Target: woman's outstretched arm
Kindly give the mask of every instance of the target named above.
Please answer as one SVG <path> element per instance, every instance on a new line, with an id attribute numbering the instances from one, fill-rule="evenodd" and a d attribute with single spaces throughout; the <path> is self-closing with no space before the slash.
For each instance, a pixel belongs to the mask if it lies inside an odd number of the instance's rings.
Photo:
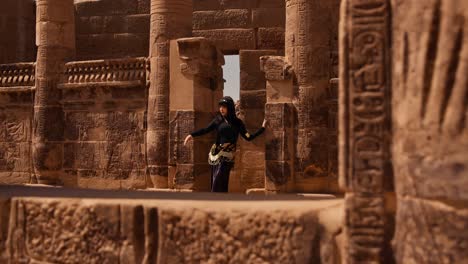
<path id="1" fill-rule="evenodd" d="M 240 130 L 240 134 L 245 140 L 250 141 L 251 141 L 261 134 L 265 131 L 265 127 L 267 122 L 265 119 L 262 124 L 262 127 L 253 134 L 251 134 L 247 131 L 243 122 L 242 121 L 239 128 Z"/>
<path id="2" fill-rule="evenodd" d="M 217 120 L 217 118 L 214 118 L 207 127 L 197 130 L 193 132 L 188 135 L 187 136 L 184 141 L 184 145 L 186 145 L 188 141 L 194 137 L 201 136 L 210 132 L 216 128 Z"/>

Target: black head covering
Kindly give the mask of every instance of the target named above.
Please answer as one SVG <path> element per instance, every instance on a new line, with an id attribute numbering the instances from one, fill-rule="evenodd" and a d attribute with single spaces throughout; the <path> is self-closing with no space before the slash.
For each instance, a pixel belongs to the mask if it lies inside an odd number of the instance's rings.
<path id="1" fill-rule="evenodd" d="M 219 105 L 222 105 L 227 107 L 228 113 L 226 119 L 230 122 L 236 121 L 237 120 L 235 112 L 235 104 L 233 99 L 229 96 L 225 96 L 219 101 Z"/>

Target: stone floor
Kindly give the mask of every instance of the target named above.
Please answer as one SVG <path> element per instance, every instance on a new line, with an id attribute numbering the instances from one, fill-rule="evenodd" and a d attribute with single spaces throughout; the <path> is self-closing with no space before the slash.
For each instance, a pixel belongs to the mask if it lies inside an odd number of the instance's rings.
<path id="1" fill-rule="evenodd" d="M 341 233 L 343 214 L 343 199 L 325 195 L 255 195 L 137 191 L 120 192 L 42 187 L 22 187 L 0 186 L 0 253 L 0 262 L 67 263 L 291 263 L 340 263 L 343 240 Z"/>

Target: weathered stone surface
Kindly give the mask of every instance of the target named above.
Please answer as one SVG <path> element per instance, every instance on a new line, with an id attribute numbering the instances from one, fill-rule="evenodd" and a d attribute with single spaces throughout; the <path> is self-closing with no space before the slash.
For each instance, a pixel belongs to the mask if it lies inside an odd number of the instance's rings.
<path id="1" fill-rule="evenodd" d="M 340 136 L 339 134 L 340 157 L 339 170 L 341 187 L 347 189 L 345 206 L 346 214 L 345 234 L 347 241 L 347 246 L 345 258 L 347 262 L 377 262 L 392 261 L 391 254 L 384 260 L 385 252 L 389 252 L 386 230 L 391 228 L 391 223 L 387 222 L 384 204 L 388 202 L 384 194 L 386 181 L 391 182 L 393 178 L 391 166 L 390 140 L 391 134 L 391 95 L 395 95 L 391 88 L 391 49 L 390 18 L 391 10 L 389 1 L 385 0 L 373 1 L 369 6 L 364 7 L 361 1 L 342 1 L 340 28 L 340 71 L 339 94 L 340 111 L 339 116 Z"/>
<path id="2" fill-rule="evenodd" d="M 215 29 L 211 30 L 193 30 L 193 37 L 204 37 L 210 40 L 220 49 L 224 52 L 227 53 L 234 51 L 238 51 L 244 49 L 255 49 L 256 46 L 255 33 L 254 29 Z"/>
<path id="3" fill-rule="evenodd" d="M 468 223 L 468 212 L 465 202 L 456 202 L 452 203 L 443 201 L 428 200 L 416 198 L 407 198 L 399 197 L 398 201 L 397 222 L 395 237 L 393 239 L 396 261 L 399 263 L 458 263 L 468 260 L 468 255 L 466 242 L 468 239 L 467 227 Z"/>
<path id="4" fill-rule="evenodd" d="M 396 261 L 412 263 L 420 262 L 433 263 L 448 263 L 463 262 L 468 259 L 466 241 L 468 173 L 468 140 L 466 112 L 468 104 L 466 100 L 467 89 L 466 60 L 468 3 L 459 1 L 441 0 L 416 4 L 410 1 L 392 1 L 393 20 L 393 61 L 392 90 L 393 142 L 392 149 L 394 158 L 395 186 L 397 197 L 396 232 L 393 242 Z"/>
<path id="5" fill-rule="evenodd" d="M 0 244 L 7 248 L 5 259 L 14 263 L 31 261 L 76 263 L 84 261 L 88 263 L 112 263 L 116 262 L 133 263 L 173 263 L 177 262 L 192 263 L 215 261 L 240 261 L 255 262 L 260 261 L 273 262 L 280 259 L 282 263 L 327 263 L 331 259 L 340 262 L 339 248 L 341 244 L 339 237 L 342 219 L 342 201 L 336 199 L 318 200 L 285 195 L 281 201 L 263 197 L 245 200 L 244 196 L 212 197 L 205 194 L 174 194 L 150 192 L 128 192 L 124 194 L 103 191 L 97 192 L 81 190 L 37 190 L 29 188 L 26 190 L 16 190 L 24 194 L 37 195 L 46 191 L 53 195 L 68 195 L 81 198 L 29 198 L 13 197 L 9 202 L 11 191 L 1 192 L 8 195 L 2 198 L 0 205 L 0 224 L 7 233 L 0 233 Z M 213 197 L 220 198 L 220 201 L 210 201 Z M 122 197 L 139 199 L 126 200 Z M 190 199 L 191 203 L 187 204 L 186 199 Z M 7 240 L 2 234 L 8 234 Z M 269 201 L 266 206 L 265 199 Z"/>
<path id="6" fill-rule="evenodd" d="M 255 1 L 247 0 L 203 0 L 199 1 L 195 1 L 194 4 L 194 10 L 197 11 L 222 10 L 229 9 L 249 9 L 253 7 L 254 7 Z"/>
<path id="7" fill-rule="evenodd" d="M 316 251 L 309 251 L 315 244 L 314 239 L 320 239 L 327 231 L 323 232 L 313 227 L 318 224 L 316 216 L 312 211 L 285 211 L 253 210 L 243 211 L 238 209 L 221 211 L 210 209 L 204 210 L 167 208 L 160 210 L 159 224 L 161 228 L 159 253 L 161 252 L 158 259 L 161 263 L 184 262 L 190 263 L 207 262 L 219 263 L 232 262 L 266 262 L 297 263 L 320 262 L 327 254 L 321 255 Z M 333 249 L 329 248 L 326 253 L 334 255 Z M 336 242 L 333 238 L 328 246 L 332 246 Z M 204 236 L 205 232 L 209 232 L 210 236 Z"/>
<path id="8" fill-rule="evenodd" d="M 6 0 L 2 2 L 2 7 L 0 11 L 0 34 L 2 37 L 0 40 L 0 64 L 6 63 L 34 61 L 36 56 L 35 35 L 35 16 L 34 12 L 35 8 L 35 4 L 33 1 L 23 0 Z"/>
<path id="9" fill-rule="evenodd" d="M 197 11 L 193 13 L 193 29 L 196 30 L 218 29 L 227 28 L 247 28 L 251 27 L 251 17 L 250 10 L 246 9 L 226 9 L 228 10 L 210 11 Z"/>
<path id="10" fill-rule="evenodd" d="M 0 199 L 0 253 L 0 260 L 3 264 L 8 262 L 7 240 L 8 236 L 8 227 L 10 215 L 10 201 L 8 198 L 2 197 Z"/>
<path id="11" fill-rule="evenodd" d="M 267 28 L 278 27 L 283 28 L 284 33 L 285 17 L 285 11 L 284 6 L 279 8 L 265 7 L 260 8 L 252 9 L 252 23 L 254 27 L 263 28 Z"/>
<path id="12" fill-rule="evenodd" d="M 146 248 L 145 242 L 151 242 L 151 233 L 146 230 L 144 224 L 145 220 L 151 220 L 151 211 L 144 211 L 142 206 L 110 204 L 95 202 L 91 204 L 84 204 L 77 200 L 43 200 L 39 201 L 15 199 L 12 202 L 12 216 L 14 220 L 10 224 L 10 261 L 16 262 L 21 261 L 32 261 L 39 260 L 49 262 L 57 262 L 76 263 L 83 261 L 90 263 L 112 263 L 121 261 L 127 263 L 140 263 L 144 258 L 148 258 L 150 253 Z M 146 259 L 150 263 L 155 263 L 155 259 Z"/>
<path id="13" fill-rule="evenodd" d="M 163 0 L 151 0 L 151 7 L 150 47 L 149 48 L 150 63 L 151 70 L 155 72 L 150 79 L 148 106 L 148 124 L 147 143 L 147 165 L 153 167 L 160 167 L 161 169 L 150 171 L 157 172 L 166 172 L 168 164 L 169 134 L 169 88 L 170 73 L 169 64 L 169 57 L 170 41 L 182 37 L 190 37 L 192 29 L 192 1 L 184 0 L 171 1 Z M 152 181 L 158 188 L 166 188 L 168 185 L 167 175 L 151 175 Z M 157 138 L 152 139 L 153 135 Z"/>
<path id="14" fill-rule="evenodd" d="M 431 199 L 467 200 L 468 134 L 466 130 L 466 117 L 467 103 L 465 99 L 467 78 L 465 73 L 466 63 L 463 53 L 466 48 L 465 38 L 468 27 L 462 21 L 468 19 L 468 4 L 451 1 L 429 1 L 419 7 L 407 1 L 394 4 L 394 9 L 399 9 L 394 16 L 400 21 L 394 25 L 394 55 L 395 59 L 393 80 L 394 94 L 393 102 L 394 108 L 393 114 L 394 120 L 393 152 L 395 156 L 396 187 L 399 194 Z"/>
<path id="15" fill-rule="evenodd" d="M 262 49 L 282 49 L 284 46 L 285 33 L 285 29 L 281 27 L 270 27 L 266 28 L 260 27 L 262 28 L 258 28 L 257 35 L 257 48 Z"/>
<path id="16" fill-rule="evenodd" d="M 321 1 L 317 2 L 304 0 L 296 1 L 286 1 L 285 57 L 288 64 L 293 65 L 294 97 L 293 102 L 297 110 L 298 120 L 298 128 L 296 137 L 295 174 L 298 188 L 313 191 L 305 186 L 314 186 L 315 175 L 322 175 L 322 170 L 326 174 L 328 170 L 328 164 L 327 152 L 326 143 L 322 145 L 318 142 L 327 142 L 327 121 L 328 117 L 326 93 L 331 72 L 331 51 L 330 40 L 337 34 L 331 28 L 323 27 L 329 17 L 337 15 L 337 10 L 329 8 L 338 1 Z M 311 167 L 315 173 L 310 173 Z"/>

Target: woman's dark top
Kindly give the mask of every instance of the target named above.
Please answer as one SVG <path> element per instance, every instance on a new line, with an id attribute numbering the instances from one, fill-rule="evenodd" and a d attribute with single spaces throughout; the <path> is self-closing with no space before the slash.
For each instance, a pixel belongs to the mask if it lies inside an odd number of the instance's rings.
<path id="1" fill-rule="evenodd" d="M 217 133 L 216 144 L 218 145 L 228 143 L 236 144 L 239 134 L 247 141 L 251 141 L 264 132 L 265 128 L 260 128 L 257 132 L 253 134 L 249 134 L 246 129 L 244 123 L 239 118 L 235 118 L 232 122 L 228 123 L 221 115 L 217 115 L 210 123 L 207 127 L 195 131 L 190 134 L 194 137 L 200 136 L 208 133 L 216 129 Z"/>

